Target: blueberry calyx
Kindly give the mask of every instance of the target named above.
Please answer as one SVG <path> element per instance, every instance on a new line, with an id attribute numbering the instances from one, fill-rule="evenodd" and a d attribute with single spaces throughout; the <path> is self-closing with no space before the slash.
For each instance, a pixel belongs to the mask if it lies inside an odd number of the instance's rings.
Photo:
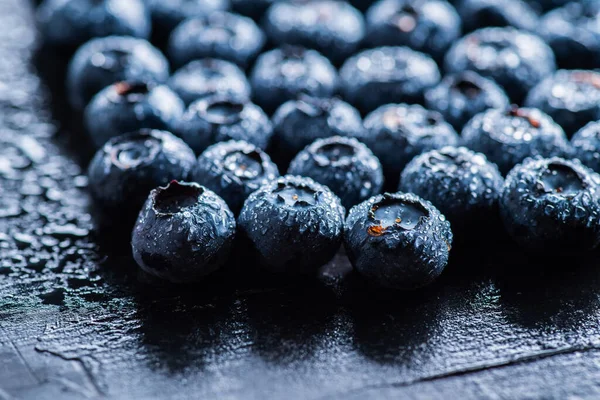
<path id="1" fill-rule="evenodd" d="M 452 84 L 451 89 L 455 90 L 463 94 L 469 98 L 475 98 L 480 95 L 482 90 L 481 86 L 477 84 L 474 80 L 469 78 L 466 76 L 462 76 Z"/>
<path id="2" fill-rule="evenodd" d="M 429 126 L 434 126 L 439 124 L 442 120 L 442 118 L 440 114 L 436 112 L 428 112 L 427 114 L 426 121 Z"/>
<path id="3" fill-rule="evenodd" d="M 289 183 L 279 182 L 276 189 L 273 193 L 276 194 L 277 201 L 291 207 L 300 207 L 313 206 L 317 204 L 317 199 L 318 193 L 309 187 L 304 185 L 299 185 L 288 182 Z"/>
<path id="4" fill-rule="evenodd" d="M 331 111 L 332 107 L 332 102 L 327 99 L 323 99 L 306 95 L 307 94 L 301 94 L 298 98 L 297 109 L 301 112 L 310 117 L 317 117 L 322 116 L 327 114 Z"/>
<path id="5" fill-rule="evenodd" d="M 125 99 L 125 101 L 133 103 L 138 102 L 144 97 L 152 90 L 153 86 L 152 84 L 144 82 L 136 82 L 134 83 L 123 81 L 115 84 L 115 91 L 119 99 Z"/>
<path id="6" fill-rule="evenodd" d="M 198 199 L 203 193 L 204 189 L 200 186 L 196 184 L 181 182 L 174 180 L 169 183 L 166 187 L 160 187 L 156 189 L 156 193 L 153 199 L 153 204 L 152 206 L 156 214 L 160 216 L 170 216 L 182 212 L 198 203 Z"/>
<path id="7" fill-rule="evenodd" d="M 516 106 L 513 106 L 507 110 L 506 114 L 507 116 L 516 117 L 522 118 L 527 120 L 532 127 L 537 129 L 541 127 L 541 122 L 538 120 L 534 118 L 526 111 Z"/>
<path id="8" fill-rule="evenodd" d="M 389 22 L 389 24 L 397 28 L 404 33 L 410 33 L 416 28 L 419 15 L 418 11 L 410 4 L 404 4 L 396 13 Z"/>
<path id="9" fill-rule="evenodd" d="M 575 170 L 568 165 L 554 162 L 549 164 L 546 169 L 541 172 L 538 181 L 538 188 L 542 194 L 548 194 L 561 195 L 567 197 L 573 197 L 586 188 L 587 184 Z"/>
<path id="10" fill-rule="evenodd" d="M 227 98 L 216 98 L 205 102 L 201 102 L 197 112 L 201 113 L 204 117 L 204 119 L 213 124 L 218 125 L 231 125 L 240 122 L 242 118 L 241 114 L 245 108 L 245 103 Z"/>
<path id="11" fill-rule="evenodd" d="M 353 158 L 356 154 L 355 148 L 352 145 L 342 142 L 336 143 L 328 143 L 318 148 L 315 154 L 315 160 L 318 165 L 324 167 L 329 165 L 334 166 L 346 166 L 351 164 Z"/>
<path id="12" fill-rule="evenodd" d="M 384 198 L 380 201 L 374 204 L 369 211 L 369 218 L 375 223 L 367 228 L 367 233 L 371 236 L 379 237 L 383 235 L 391 228 L 399 228 L 406 231 L 414 230 L 422 220 L 429 217 L 429 211 L 417 202 L 412 202 L 402 199 L 396 199 L 385 193 Z"/>
<path id="13" fill-rule="evenodd" d="M 238 178 L 242 180 L 251 180 L 263 174 L 264 170 L 262 165 L 264 161 L 262 154 L 255 150 L 249 151 L 237 150 L 227 154 L 224 158 L 223 165 L 225 169 L 233 173 Z"/>
<path id="14" fill-rule="evenodd" d="M 160 151 L 162 142 L 160 139 L 151 135 L 149 130 L 148 135 L 136 137 L 134 140 L 129 139 L 123 142 L 113 144 L 110 150 L 110 157 L 112 164 L 122 170 L 134 168 L 142 164 L 148 164 L 152 162 Z"/>

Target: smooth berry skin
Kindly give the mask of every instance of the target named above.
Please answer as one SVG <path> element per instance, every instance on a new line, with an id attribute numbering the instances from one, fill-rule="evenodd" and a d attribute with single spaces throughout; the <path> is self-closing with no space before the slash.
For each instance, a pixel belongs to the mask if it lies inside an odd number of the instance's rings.
<path id="1" fill-rule="evenodd" d="M 425 105 L 428 109 L 439 112 L 444 118 L 448 122 L 459 132 L 463 129 L 464 125 L 476 115 L 490 108 L 504 109 L 508 107 L 510 102 L 503 89 L 490 79 L 484 78 L 471 70 L 445 76 L 440 83 L 425 93 Z"/>
<path id="2" fill-rule="evenodd" d="M 110 139 L 119 135 L 143 129 L 155 129 L 173 132 L 184 111 L 184 105 L 180 98 L 165 85 L 156 85 L 152 83 L 130 82 L 119 82 L 106 88 L 96 95 L 84 111 L 84 126 L 94 146 L 99 148 Z"/>
<path id="3" fill-rule="evenodd" d="M 223 59 L 234 63 L 243 68 L 247 67 L 259 53 L 265 42 L 265 35 L 251 19 L 238 15 L 225 12 L 215 12 L 205 17 L 189 19 L 184 21 L 173 30 L 169 42 L 167 54 L 174 66 L 180 67 L 196 59 L 211 58 Z"/>
<path id="4" fill-rule="evenodd" d="M 210 189 L 223 198 L 235 215 L 239 213 L 245 201 L 251 193 L 279 177 L 279 172 L 277 167 L 263 150 L 249 143 L 242 141 L 229 141 L 217 143 L 208 147 L 199 157 L 193 173 L 193 180 L 198 183 Z"/>
<path id="5" fill-rule="evenodd" d="M 182 22 L 187 19 L 206 16 L 215 11 L 225 11 L 230 7 L 229 0 L 171 0 L 167 1 L 163 0 L 145 0 L 152 17 L 154 28 L 160 35 L 167 36 Z"/>
<path id="6" fill-rule="evenodd" d="M 403 192 L 412 193 L 429 201 L 450 221 L 455 236 L 471 240 L 476 239 L 483 229 L 490 229 L 498 213 L 498 203 L 502 190 L 504 180 L 496 165 L 488 161 L 484 154 L 474 152 L 464 147 L 446 147 L 441 149 L 429 151 L 414 158 L 402 172 L 398 189 Z"/>
<path id="7" fill-rule="evenodd" d="M 150 35 L 151 25 L 150 16 L 143 0 L 44 0 L 37 9 L 37 19 L 39 28 L 45 41 L 50 45 L 63 48 L 74 49 L 91 39 L 115 35 L 126 36 L 148 39 Z"/>
<path id="8" fill-rule="evenodd" d="M 278 2 L 269 8 L 265 17 L 264 28 L 269 40 L 277 45 L 292 44 L 314 49 L 327 57 L 335 63 L 343 62 L 349 56 L 360 46 L 365 34 L 365 22 L 362 14 L 347 2 L 335 0 L 319 0 L 310 2 Z"/>
<path id="9" fill-rule="evenodd" d="M 120 36 L 111 36 L 91 40 L 78 49 L 69 65 L 67 75 L 67 93 L 69 101 L 73 109 L 81 111 L 97 93 L 106 87 L 116 82 L 123 81 L 153 81 L 159 83 L 165 82 L 169 76 L 169 63 L 161 52 L 144 39 Z"/>
<path id="10" fill-rule="evenodd" d="M 387 288 L 407 290 L 419 288 L 431 283 L 442 273 L 448 262 L 453 236 L 449 223 L 441 213 L 429 202 L 413 194 L 397 192 L 393 194 L 387 193 L 373 197 L 351 209 L 345 223 L 344 234 L 344 245 L 350 261 L 356 271 L 373 284 Z"/>
<path id="11" fill-rule="evenodd" d="M 596 172 L 600 172 L 600 121 L 597 121 L 589 123 L 577 132 L 574 135 L 571 140 L 571 144 L 573 151 L 573 157 L 578 159 L 589 168 Z"/>
<path id="12" fill-rule="evenodd" d="M 474 71 L 483 76 L 492 79 L 504 89 L 512 101 L 518 104 L 521 103 L 531 88 L 555 71 L 556 67 L 554 55 L 550 47 L 543 42 L 539 37 L 509 27 L 505 28 L 484 28 L 468 34 L 454 44 L 446 55 L 444 65 L 447 73 L 455 73 L 467 70 Z"/>
<path id="13" fill-rule="evenodd" d="M 554 51 L 560 68 L 571 69 L 591 69 L 600 68 L 600 4 L 596 2 L 581 3 L 571 2 L 561 8 L 551 11 L 542 18 L 540 22 L 539 33 Z"/>
<path id="14" fill-rule="evenodd" d="M 292 175 L 306 176 L 328 187 L 339 197 L 342 204 L 347 210 L 370 197 L 380 193 L 383 185 L 383 171 L 380 163 L 367 146 L 352 138 L 335 136 L 323 139 L 318 139 L 301 151 L 292 161 L 287 172 Z"/>
<path id="15" fill-rule="evenodd" d="M 232 251 L 236 229 L 235 218 L 223 200 L 210 190 L 195 183 L 173 181 L 165 187 L 160 187 L 152 191 L 140 213 L 132 234 L 131 242 L 133 257 L 140 268 L 147 273 L 173 283 L 182 284 L 200 280 L 225 265 Z"/>
<path id="16" fill-rule="evenodd" d="M 546 255 L 565 254 L 579 255 L 583 252 L 596 248 L 600 242 L 600 177 L 576 160 L 570 161 L 557 157 L 548 159 L 538 158 L 528 159 L 514 168 L 506 178 L 500 202 L 500 211 L 507 231 L 516 242 L 526 249 Z"/>
<path id="17" fill-rule="evenodd" d="M 250 85 L 243 71 L 235 64 L 222 60 L 207 58 L 205 59 L 193 61 L 176 71 L 168 81 L 168 85 L 184 102 L 188 106 L 196 100 L 218 94 L 237 98 L 241 100 L 249 100 L 251 92 Z"/>
<path id="18" fill-rule="evenodd" d="M 514 166 L 529 157 L 540 156 L 544 157 L 567 156 L 570 152 L 570 147 L 566 136 L 562 128 L 547 115 L 536 109 L 514 107 L 503 110 L 491 109 L 476 116 L 464 127 L 462 134 L 462 144 L 477 152 L 483 153 L 490 161 L 495 163 L 503 174 L 507 174 Z"/>
<path id="19" fill-rule="evenodd" d="M 199 155 L 211 145 L 220 142 L 231 140 L 242 140 L 252 144 L 262 149 L 266 149 L 273 134 L 272 125 L 267 115 L 256 104 L 226 96 L 214 95 L 197 101 L 191 104 L 178 122 L 176 133 Z"/>
<path id="20" fill-rule="evenodd" d="M 299 95 L 304 94 L 319 97 L 330 97 L 336 92 L 338 81 L 337 72 L 329 60 L 316 51 L 296 46 L 285 46 L 266 52 L 259 56 L 250 76 L 250 80 L 252 88 L 254 101 L 268 113 L 272 113 L 282 104 L 287 101 L 296 99 Z"/>
<path id="21" fill-rule="evenodd" d="M 383 167 L 387 182 L 397 182 L 398 177 L 406 165 L 417 155 L 427 151 L 448 146 L 456 146 L 459 141 L 459 136 L 449 124 L 445 122 L 439 113 L 426 110 L 421 105 L 391 104 L 381 107 L 366 116 L 364 122 L 364 130 L 361 136 L 357 138 L 368 146 L 379 159 Z"/>
<path id="22" fill-rule="evenodd" d="M 439 82 L 440 74 L 437 65 L 430 57 L 405 47 L 380 47 L 358 53 L 346 61 L 340 71 L 341 91 L 346 101 L 358 108 L 363 113 L 367 113 L 382 105 L 394 103 L 422 104 L 425 91 Z"/>
<path id="23" fill-rule="evenodd" d="M 569 137 L 588 123 L 594 121 L 600 120 L 600 73 L 586 70 L 560 70 L 548 77 L 531 90 L 525 102 L 526 106 L 539 109 L 553 118 L 565 131 Z"/>
<path id="24" fill-rule="evenodd" d="M 195 156 L 192 150 L 180 139 L 169 132 L 156 130 L 142 130 L 137 132 L 125 134 L 111 139 L 96 153 L 88 168 L 88 175 L 90 192 L 97 205 L 102 209 L 116 214 L 137 214 L 147 198 L 151 190 L 159 186 L 165 185 L 174 180 L 189 180 L 196 163 Z"/>
<path id="25" fill-rule="evenodd" d="M 508 26 L 527 31 L 536 31 L 539 17 L 529 4 L 522 0 L 464 0 L 458 4 L 458 11 L 463 22 L 464 32 L 471 32 L 481 28 L 490 27 L 504 27 Z"/>
<path id="26" fill-rule="evenodd" d="M 454 41 L 460 37 L 461 29 L 461 20 L 453 6 L 444 1 L 438 0 L 379 0 L 370 7 L 366 16 L 367 20 L 367 36 L 366 40 L 370 47 L 387 46 L 407 46 L 417 51 L 425 53 L 437 60 L 441 60 L 446 51 Z"/>
<path id="27" fill-rule="evenodd" d="M 306 96 L 302 96 L 297 100 L 291 100 L 283 104 L 273 115 L 274 137 L 273 142 L 276 152 L 283 163 L 287 163 L 300 151 L 317 139 L 330 137 L 335 135 L 344 136 L 360 136 L 363 129 L 361 116 L 357 110 L 346 102 L 336 98 L 321 98 Z"/>
<path id="28" fill-rule="evenodd" d="M 331 260 L 341 246 L 345 211 L 337 197 L 326 187 L 315 182 L 309 178 L 287 175 L 268 184 L 251 194 L 244 204 L 238 220 L 238 225 L 243 235 L 249 243 L 252 254 L 256 256 L 259 264 L 267 270 L 277 274 L 300 275 L 314 274 L 323 265 Z"/>

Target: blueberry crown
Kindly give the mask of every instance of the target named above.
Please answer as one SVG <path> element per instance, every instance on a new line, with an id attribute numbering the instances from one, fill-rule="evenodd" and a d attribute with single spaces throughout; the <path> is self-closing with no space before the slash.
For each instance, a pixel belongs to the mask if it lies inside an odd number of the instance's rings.
<path id="1" fill-rule="evenodd" d="M 367 233 L 371 236 L 377 237 L 383 235 L 389 231 L 400 229 L 406 231 L 415 229 L 424 219 L 429 217 L 429 212 L 420 202 L 395 197 L 389 194 L 384 194 L 382 199 L 372 205 L 369 211 L 369 218 L 372 223 L 367 229 Z"/>
<path id="2" fill-rule="evenodd" d="M 276 201 L 281 204 L 291 207 L 302 207 L 313 206 L 318 203 L 318 198 L 320 193 L 307 185 L 301 183 L 291 182 L 285 182 L 279 181 L 273 193 L 276 197 Z"/>
<path id="3" fill-rule="evenodd" d="M 204 188 L 197 184 L 172 181 L 165 187 L 159 187 L 153 191 L 153 208 L 157 215 L 165 216 L 177 214 L 193 207 L 197 205 L 204 192 Z"/>
<path id="4" fill-rule="evenodd" d="M 215 96 L 202 101 L 197 104 L 197 111 L 204 119 L 213 124 L 218 125 L 231 125 L 239 122 L 242 118 L 242 114 L 246 106 L 244 102 L 227 97 Z"/>
<path id="5" fill-rule="evenodd" d="M 553 161 L 540 171 L 537 180 L 537 188 L 540 195 L 545 195 L 549 194 L 567 197 L 573 197 L 588 187 L 588 185 L 583 177 L 574 169 L 568 165 L 557 161 Z"/>
<path id="6" fill-rule="evenodd" d="M 148 164 L 152 162 L 161 151 L 162 144 L 162 140 L 158 135 L 154 135 L 151 130 L 144 130 L 139 132 L 121 136 L 114 140 L 108 143 L 106 151 L 110 156 L 112 164 L 122 170 L 131 169 L 143 164 Z"/>
<path id="7" fill-rule="evenodd" d="M 263 164 L 265 161 L 262 153 L 256 150 L 249 150 L 238 149 L 231 151 L 224 156 L 222 162 L 223 168 L 231 173 L 237 178 L 241 180 L 252 180 L 263 175 L 264 171 Z"/>

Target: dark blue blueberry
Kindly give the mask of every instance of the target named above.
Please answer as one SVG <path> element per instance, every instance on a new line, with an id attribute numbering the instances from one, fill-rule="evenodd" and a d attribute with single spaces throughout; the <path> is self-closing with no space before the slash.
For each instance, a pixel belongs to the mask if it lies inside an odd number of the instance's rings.
<path id="1" fill-rule="evenodd" d="M 233 12 L 234 11 L 238 13 L 252 18 L 257 21 L 261 20 L 267 9 L 273 4 L 277 2 L 283 0 L 231 0 Z"/>
<path id="2" fill-rule="evenodd" d="M 600 120 L 600 73 L 584 70 L 559 70 L 554 75 L 547 78 L 532 89 L 527 98 L 525 104 L 529 107 L 538 108 L 553 118 L 564 129 L 568 136 L 572 136 L 577 131 L 590 122 Z"/>
<path id="3" fill-rule="evenodd" d="M 348 59 L 340 70 L 341 90 L 346 100 L 365 113 L 369 112 L 384 104 L 397 103 L 422 103 L 425 91 L 439 82 L 440 74 L 437 65 L 430 57 L 405 47 L 382 47 L 364 51 Z"/>
<path id="4" fill-rule="evenodd" d="M 279 177 L 279 172 L 276 166 L 265 152 L 253 145 L 243 141 L 228 141 L 215 144 L 207 148 L 199 157 L 193 176 L 194 181 L 212 190 L 224 199 L 230 208 L 235 214 L 239 213 L 247 197 L 253 192 L 269 182 Z"/>
<path id="5" fill-rule="evenodd" d="M 582 4 L 573 1 L 562 8 L 550 12 L 542 18 L 539 33 L 543 37 L 553 50 L 556 56 L 559 67 L 564 68 L 574 68 L 589 69 L 600 68 L 600 2 Z"/>
<path id="6" fill-rule="evenodd" d="M 275 133 L 274 144 L 278 158 L 284 164 L 290 161 L 298 152 L 318 138 L 325 138 L 336 135 L 343 136 L 360 136 L 363 129 L 361 116 L 358 111 L 347 103 L 336 98 L 321 98 L 306 96 L 302 96 L 297 100 L 292 100 L 285 103 L 277 110 L 272 119 Z"/>
<path id="7" fill-rule="evenodd" d="M 337 72 L 329 60 L 316 51 L 294 46 L 286 46 L 264 53 L 258 58 L 250 78 L 255 101 L 270 114 L 286 101 L 296 99 L 301 93 L 321 97 L 330 97 L 335 93 L 337 86 Z"/>
<path id="8" fill-rule="evenodd" d="M 366 146 L 355 139 L 337 136 L 324 139 L 318 139 L 298 154 L 292 161 L 288 170 L 289 174 L 309 177 L 316 181 L 330 188 L 340 199 L 343 206 L 347 209 L 381 192 L 383 181 L 383 174 L 380 162 Z"/>
<path id="9" fill-rule="evenodd" d="M 519 31 L 513 28 L 484 28 L 467 35 L 458 41 L 448 52 L 445 59 L 445 68 L 448 73 L 452 73 L 470 70 L 477 72 L 481 75 L 492 79 L 502 86 L 513 102 L 520 103 L 527 94 L 530 89 L 547 76 L 554 72 L 556 66 L 552 50 L 537 36 Z"/>
<path id="10" fill-rule="evenodd" d="M 473 152 L 463 147 L 446 147 L 439 150 L 433 150 L 415 157 L 406 167 L 401 175 L 399 190 L 409 192 L 428 200 L 444 214 L 450 222 L 455 235 L 475 239 L 486 229 L 490 230 L 491 222 L 497 219 L 498 207 L 498 201 L 502 191 L 503 179 L 496 165 L 488 161 L 483 154 Z"/>
<path id="11" fill-rule="evenodd" d="M 96 148 L 99 148 L 110 139 L 119 135 L 139 130 L 143 128 L 173 131 L 184 110 L 184 103 L 167 86 L 143 82 L 130 82 L 122 81 L 109 86 L 98 93 L 86 108 L 84 115 L 84 124 L 88 134 Z"/>
<path id="12" fill-rule="evenodd" d="M 174 28 L 186 19 L 205 16 L 215 11 L 222 11 L 229 8 L 229 0 L 145 0 L 151 14 L 154 25 L 153 27 L 161 36 L 168 36 Z"/>
<path id="13" fill-rule="evenodd" d="M 356 50 L 363 39 L 365 32 L 365 25 L 363 15 L 356 9 L 346 2 L 334 0 L 318 0 L 307 2 L 292 2 L 284 1 L 274 4 L 268 11 L 265 17 L 265 31 L 270 40 L 278 45 L 289 44 L 298 45 L 317 50 L 334 62 L 338 63 L 342 62 Z"/>
<path id="14" fill-rule="evenodd" d="M 339 249 L 342 239 L 345 210 L 341 205 L 339 199 L 326 187 L 313 181 L 312 179 L 288 175 L 268 184 L 251 194 L 245 203 L 238 219 L 238 225 L 249 243 L 260 264 L 265 268 L 275 273 L 306 274 L 315 273 L 320 267 L 330 261 Z"/>
<path id="15" fill-rule="evenodd" d="M 528 3 L 522 0 L 463 0 L 459 4 L 458 11 L 462 19 L 465 32 L 470 32 L 480 28 L 491 27 L 500 27 L 511 26 L 522 30 L 533 31 L 537 28 L 538 16 Z"/>
<path id="16" fill-rule="evenodd" d="M 69 65 L 67 76 L 67 92 L 71 106 L 78 111 L 83 109 L 88 103 L 99 91 L 113 83 L 125 80 L 155 81 L 161 83 L 165 82 L 169 76 L 169 66 L 168 62 L 161 52 L 144 39 L 119 36 L 112 36 L 104 38 L 93 39 L 81 47 L 74 56 Z"/>
<path id="17" fill-rule="evenodd" d="M 170 59 L 175 66 L 180 67 L 195 59 L 210 58 L 218 58 L 233 62 L 243 67 L 247 67 L 254 59 L 263 47 L 265 40 L 264 34 L 251 19 L 238 15 L 225 12 L 215 12 L 205 17 L 189 19 L 183 22 L 174 29 L 169 40 L 168 53 Z"/>
<path id="18" fill-rule="evenodd" d="M 600 242 L 600 177 L 577 161 L 569 161 L 559 158 L 542 159 L 538 158 L 527 160 L 513 169 L 506 179 L 500 202 L 501 215 L 508 233 L 523 247 L 542 252 L 548 255 L 556 253 L 574 253 L 594 249 Z"/>
<path id="19" fill-rule="evenodd" d="M 400 173 L 408 163 L 416 156 L 427 151 L 444 147 L 457 145 L 460 137 L 450 125 L 444 121 L 439 113 L 427 110 L 419 105 L 391 104 L 381 107 L 366 116 L 364 123 L 364 133 L 357 138 L 367 145 L 379 159 L 384 169 L 386 180 L 390 183 L 397 182 Z"/>
<path id="20" fill-rule="evenodd" d="M 440 275 L 447 264 L 453 238 L 449 223 L 441 213 L 429 202 L 409 193 L 385 194 L 373 197 L 351 209 L 345 224 L 344 243 L 350 261 L 356 270 L 371 282 L 384 287 L 399 289 L 414 289 L 428 284 Z"/>
<path id="21" fill-rule="evenodd" d="M 446 51 L 454 41 L 460 37 L 461 29 L 461 20 L 453 6 L 444 1 L 436 0 L 381 0 L 374 3 L 367 13 L 367 42 L 372 46 L 406 46 L 430 55 L 437 60 L 441 60 Z"/>
<path id="22" fill-rule="evenodd" d="M 476 73 L 471 71 L 465 71 L 446 76 L 439 84 L 425 93 L 425 104 L 428 109 L 440 112 L 446 121 L 450 123 L 456 130 L 460 132 L 465 124 L 475 115 L 490 108 L 499 108 L 504 109 L 509 106 L 509 100 L 503 89 L 498 86 L 494 81 L 482 77 Z"/>
<path id="23" fill-rule="evenodd" d="M 268 117 L 259 107 L 252 103 L 227 96 L 216 95 L 198 100 L 190 105 L 179 122 L 177 130 L 178 135 L 198 154 L 202 153 L 208 146 L 220 142 L 231 140 L 242 140 L 252 144 L 262 149 L 266 149 L 273 133 L 272 125 Z"/>
<path id="24" fill-rule="evenodd" d="M 579 159 L 582 163 L 596 172 L 600 172 L 600 121 L 591 122 L 575 133 L 571 140 L 571 144 L 573 149 L 573 156 Z"/>
<path id="25" fill-rule="evenodd" d="M 142 130 L 134 133 L 125 134 L 110 140 L 96 153 L 88 168 L 89 186 L 93 198 L 100 207 L 112 213 L 125 214 L 131 213 L 137 215 L 151 190 L 159 186 L 168 184 L 171 180 L 188 180 L 196 163 L 195 156 L 192 150 L 180 139 L 168 132 L 155 130 Z"/>
<path id="26" fill-rule="evenodd" d="M 71 48 L 75 48 L 93 38 L 115 35 L 120 35 L 136 37 L 147 39 L 150 35 L 151 25 L 150 16 L 142 0 L 44 0 L 37 10 L 37 20 L 43 37 L 50 45 Z"/>
<path id="27" fill-rule="evenodd" d="M 169 87 L 178 94 L 185 104 L 189 106 L 194 101 L 211 95 L 218 94 L 233 97 L 243 100 L 248 100 L 250 97 L 251 89 L 243 71 L 235 64 L 222 60 L 206 58 L 205 59 L 193 61 L 175 72 L 168 82 Z"/>
<path id="28" fill-rule="evenodd" d="M 512 107 L 504 110 L 491 109 L 474 117 L 465 127 L 462 133 L 462 141 L 465 146 L 475 151 L 485 154 L 490 161 L 495 163 L 503 174 L 507 173 L 517 164 L 529 157 L 536 156 L 548 157 L 569 155 L 570 151 L 568 140 L 562 128 L 547 115 L 536 109 Z"/>
<path id="29" fill-rule="evenodd" d="M 186 183 L 174 181 L 165 187 L 160 187 L 152 191 L 140 213 L 132 234 L 132 250 L 134 259 L 142 270 L 157 277 L 176 283 L 186 283 L 198 280 L 222 267 L 227 261 L 232 251 L 236 228 L 235 218 L 223 200 L 210 190 L 195 183 Z"/>

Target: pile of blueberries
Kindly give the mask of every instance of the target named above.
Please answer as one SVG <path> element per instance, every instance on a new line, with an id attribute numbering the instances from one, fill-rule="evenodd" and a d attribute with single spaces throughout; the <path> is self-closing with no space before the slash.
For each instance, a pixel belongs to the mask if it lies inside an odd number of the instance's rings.
<path id="1" fill-rule="evenodd" d="M 312 274 L 333 258 L 342 244 L 353 267 L 370 282 L 390 288 L 408 289 L 424 286 L 439 276 L 447 264 L 453 242 L 468 247 L 501 227 L 527 250 L 577 255 L 600 245 L 600 91 L 600 15 L 598 0 L 278 0 L 44 0 L 36 10 L 41 33 L 48 47 L 74 52 L 67 71 L 66 93 L 73 110 L 81 114 L 87 134 L 97 151 L 89 167 L 89 188 L 97 206 L 108 219 L 117 220 L 138 214 L 132 234 L 133 257 L 143 271 L 175 283 L 196 281 L 224 266 L 235 252 L 272 272 L 291 275 Z"/>

